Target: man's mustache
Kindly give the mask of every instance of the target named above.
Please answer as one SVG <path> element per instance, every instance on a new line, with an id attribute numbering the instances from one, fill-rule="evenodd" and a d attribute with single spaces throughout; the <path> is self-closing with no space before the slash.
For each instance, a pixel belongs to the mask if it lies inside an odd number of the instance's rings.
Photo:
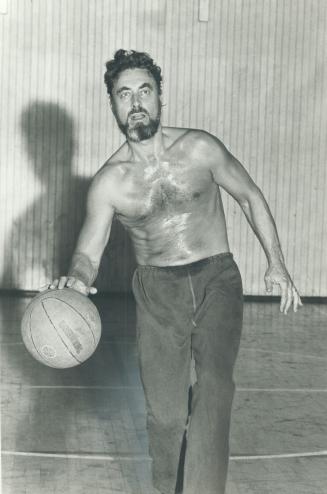
<path id="1" fill-rule="evenodd" d="M 143 113 L 148 116 L 149 116 L 148 111 L 141 107 L 137 109 L 133 109 L 128 113 L 128 117 L 129 117 L 134 114 L 137 113 Z"/>

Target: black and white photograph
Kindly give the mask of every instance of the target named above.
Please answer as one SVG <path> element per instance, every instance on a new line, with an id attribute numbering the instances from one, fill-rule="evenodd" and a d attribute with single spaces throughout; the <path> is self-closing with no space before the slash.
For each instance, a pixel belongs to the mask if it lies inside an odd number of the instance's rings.
<path id="1" fill-rule="evenodd" d="M 0 493 L 9 494 L 327 494 L 327 86 L 327 0 L 0 0 L 0 335 L 1 351 L 0 412 L 1 434 Z"/>

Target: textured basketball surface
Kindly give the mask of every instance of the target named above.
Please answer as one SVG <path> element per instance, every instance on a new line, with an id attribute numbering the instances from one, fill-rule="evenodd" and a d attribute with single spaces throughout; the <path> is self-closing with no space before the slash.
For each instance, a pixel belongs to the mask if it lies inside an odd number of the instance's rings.
<path id="1" fill-rule="evenodd" d="M 36 296 L 27 307 L 22 320 L 21 328 L 22 336 L 25 346 L 35 359 L 51 367 L 58 368 L 68 368 L 81 364 L 93 354 L 99 342 L 101 334 L 101 322 L 99 314 L 95 306 L 89 298 L 72 289 L 64 288 L 65 289 L 48 290 Z"/>

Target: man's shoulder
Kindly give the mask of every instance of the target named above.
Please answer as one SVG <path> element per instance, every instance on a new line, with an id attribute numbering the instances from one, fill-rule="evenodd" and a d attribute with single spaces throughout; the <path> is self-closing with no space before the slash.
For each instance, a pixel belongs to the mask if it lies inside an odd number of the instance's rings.
<path id="1" fill-rule="evenodd" d="M 115 151 L 107 160 L 103 165 L 98 172 L 99 173 L 112 174 L 124 163 L 128 160 L 128 146 L 127 142 L 124 142 L 122 146 Z"/>
<path id="2" fill-rule="evenodd" d="M 129 156 L 129 147 L 127 141 L 126 141 L 109 157 L 104 166 L 106 166 L 109 168 L 113 168 L 118 165 L 127 161 Z"/>
<path id="3" fill-rule="evenodd" d="M 200 138 L 202 133 L 206 133 L 200 129 L 195 129 L 191 128 L 164 126 L 162 129 L 164 137 L 165 137 L 173 143 L 180 140 L 185 140 L 191 138 Z"/>
<path id="4" fill-rule="evenodd" d="M 197 145 L 201 148 L 201 146 L 203 147 L 213 149 L 211 148 L 221 149 L 225 147 L 221 140 L 216 136 L 205 130 L 201 129 L 190 129 L 189 138 Z"/>
<path id="5" fill-rule="evenodd" d="M 127 161 L 127 145 L 125 142 L 115 153 L 110 156 L 107 160 L 97 172 L 93 178 L 93 183 L 95 184 L 111 181 L 117 180 L 121 177 L 123 168 Z"/>
<path id="6" fill-rule="evenodd" d="M 202 149 L 211 147 L 224 148 L 222 141 L 214 135 L 205 130 L 201 129 L 190 128 L 170 127 L 164 127 L 163 130 L 175 143 L 188 144 L 188 143 L 192 144 L 192 150 L 194 147 Z"/>

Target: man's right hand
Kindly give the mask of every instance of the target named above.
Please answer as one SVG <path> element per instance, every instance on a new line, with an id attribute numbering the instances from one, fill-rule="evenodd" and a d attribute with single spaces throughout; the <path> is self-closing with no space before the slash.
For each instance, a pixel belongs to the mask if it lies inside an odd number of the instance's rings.
<path id="1" fill-rule="evenodd" d="M 85 285 L 82 281 L 74 277 L 70 276 L 62 276 L 58 279 L 55 279 L 51 284 L 41 287 L 40 291 L 43 291 L 47 289 L 57 289 L 70 288 L 75 290 L 87 296 L 90 294 L 94 294 L 97 293 L 97 289 L 94 287 L 89 287 Z"/>

